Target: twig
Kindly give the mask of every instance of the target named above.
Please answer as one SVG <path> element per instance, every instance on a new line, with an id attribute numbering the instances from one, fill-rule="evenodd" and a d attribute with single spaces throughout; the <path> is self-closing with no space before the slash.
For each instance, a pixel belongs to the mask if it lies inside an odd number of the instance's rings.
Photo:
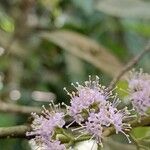
<path id="1" fill-rule="evenodd" d="M 26 132 L 31 130 L 31 127 L 28 125 L 17 125 L 19 126 L 7 127 L 1 127 L 0 130 L 0 138 L 28 138 L 25 134 Z M 129 122 L 131 125 L 131 127 L 135 127 L 144 126 L 150 125 L 150 116 L 146 116 L 146 117 L 141 118 L 141 121 L 139 123 L 138 120 L 136 120 Z M 105 129 L 103 133 L 103 136 L 107 137 L 115 133 L 115 129 L 112 127 L 108 127 L 110 128 Z M 87 140 L 91 137 L 89 136 L 85 136 L 85 138 L 83 137 L 79 138 L 78 141 L 80 140 L 82 141 Z M 31 138 L 30 136 L 29 138 Z"/>
<path id="2" fill-rule="evenodd" d="M 115 78 L 114 76 L 114 78 L 111 82 L 108 88 L 109 90 L 113 89 L 116 84 L 122 76 L 134 66 L 147 52 L 150 52 L 150 43 L 149 41 L 147 45 L 141 53 L 137 55 L 126 64 L 118 74 Z"/>
<path id="3" fill-rule="evenodd" d="M 0 101 L 0 112 L 11 113 L 20 114 L 27 115 L 31 115 L 32 112 L 34 112 L 38 114 L 41 114 L 41 110 L 42 110 L 40 107 L 26 106 L 16 104 L 12 104 Z M 68 121 L 68 122 L 72 121 L 67 115 L 66 118 Z M 65 109 L 61 108 L 61 111 L 64 112 L 65 112 Z M 48 107 L 48 108 L 46 107 L 47 109 L 51 109 Z"/>
<path id="4" fill-rule="evenodd" d="M 17 125 L 19 126 L 7 127 L 0 127 L 0 138 L 26 138 L 25 132 L 26 134 L 26 132 L 31 130 L 31 127 L 27 125 Z"/>
<path id="5" fill-rule="evenodd" d="M 142 117 L 140 121 L 137 119 L 134 120 L 129 122 L 129 124 L 130 124 L 132 128 L 144 126 L 146 126 L 150 125 L 150 116 L 145 116 L 147 117 Z M 105 137 L 109 136 L 115 133 L 115 129 L 112 127 L 110 127 L 106 129 L 103 134 Z"/>
<path id="6" fill-rule="evenodd" d="M 16 104 L 12 104 L 0 101 L 0 112 L 4 112 L 15 113 L 29 115 L 33 112 L 37 112 L 35 113 L 40 114 L 41 112 L 41 108 L 37 107 L 25 106 L 18 105 Z"/>

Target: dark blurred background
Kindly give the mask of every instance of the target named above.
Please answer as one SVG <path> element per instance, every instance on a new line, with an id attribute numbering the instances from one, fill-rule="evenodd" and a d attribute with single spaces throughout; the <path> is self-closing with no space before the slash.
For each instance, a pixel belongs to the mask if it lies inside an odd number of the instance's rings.
<path id="1" fill-rule="evenodd" d="M 70 92 L 73 89 L 70 85 L 71 82 L 82 82 L 88 79 L 88 75 L 98 75 L 101 79 L 102 84 L 108 85 L 111 80 L 131 58 L 140 52 L 144 47 L 150 37 L 150 0 L 0 0 L 0 100 L 6 102 L 20 105 L 35 106 L 47 105 L 50 99 L 56 100 L 54 102 L 59 102 L 63 101 L 69 104 L 69 98 L 63 90 L 63 86 L 68 88 Z M 0 112 L 0 126 L 3 127 L 22 124 L 26 122 L 28 116 Z M 26 140 L 20 139 L 2 139 L 0 142 L 0 150 L 25 150 L 30 149 Z M 137 68 L 142 67 L 145 71 L 150 72 L 150 56 L 148 53 L 136 66 Z M 148 129 L 137 129 L 139 135 L 148 131 Z M 120 86 L 125 87 L 124 82 L 119 82 Z"/>

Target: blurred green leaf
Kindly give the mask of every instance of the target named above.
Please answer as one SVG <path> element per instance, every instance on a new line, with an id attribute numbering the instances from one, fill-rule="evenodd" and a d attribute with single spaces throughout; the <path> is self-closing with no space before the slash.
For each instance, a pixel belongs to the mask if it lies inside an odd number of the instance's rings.
<path id="1" fill-rule="evenodd" d="M 41 33 L 40 37 L 41 36 L 51 42 L 59 46 L 70 53 L 92 64 L 96 67 L 102 70 L 112 76 L 114 76 L 121 70 L 122 66 L 121 62 L 108 50 L 103 46 L 99 44 L 93 40 L 81 34 L 75 32 L 62 30 L 61 31 L 57 31 L 49 33 L 47 32 Z"/>
<path id="2" fill-rule="evenodd" d="M 99 3 L 96 5 L 96 9 L 102 12 L 112 16 L 124 18 L 131 18 L 146 19 L 150 19 L 150 8 L 149 10 L 150 6 L 150 2 L 149 1 L 135 0 L 102 0 L 97 2 Z"/>
<path id="3" fill-rule="evenodd" d="M 138 138 L 142 138 L 149 135 L 150 137 L 150 127 L 136 127 L 138 128 L 134 128 L 131 133 L 132 135 L 133 133 L 134 137 L 138 139 Z"/>
<path id="4" fill-rule="evenodd" d="M 72 0 L 75 5 L 83 10 L 85 13 L 90 14 L 93 12 L 93 8 L 94 4 L 93 6 L 93 0 Z"/>
<path id="5" fill-rule="evenodd" d="M 14 28 L 14 23 L 13 19 L 8 16 L 0 6 L 1 11 L 0 12 L 0 28 L 7 32 L 13 32 L 15 27 Z"/>
<path id="6" fill-rule="evenodd" d="M 142 150 L 150 150 L 150 127 L 138 127 L 134 129 L 133 129 L 131 133 L 131 136 L 137 148 L 137 149 Z"/>
<path id="7" fill-rule="evenodd" d="M 116 92 L 117 92 L 119 97 L 122 98 L 126 97 L 128 95 L 127 91 L 128 87 L 128 83 L 124 80 L 120 80 L 117 84 L 116 87 L 117 85 Z"/>
<path id="8" fill-rule="evenodd" d="M 80 82 L 80 80 L 82 81 L 84 80 L 85 70 L 83 62 L 78 58 L 75 56 L 68 53 L 65 53 L 66 66 L 67 68 L 66 72 L 68 73 L 69 77 L 70 79 L 71 77 L 71 82 L 78 82 L 76 81 Z"/>
<path id="9" fill-rule="evenodd" d="M 125 30 L 135 32 L 141 35 L 146 37 L 150 37 L 150 21 L 146 21 L 132 20 L 127 19 L 122 21 L 124 26 L 124 28 Z"/>
<path id="10" fill-rule="evenodd" d="M 11 115 L 11 114 L 0 113 L 0 124 L 1 128 L 3 126 L 10 126 L 10 121 L 12 126 L 14 123 L 15 125 L 15 121 L 16 117 Z"/>

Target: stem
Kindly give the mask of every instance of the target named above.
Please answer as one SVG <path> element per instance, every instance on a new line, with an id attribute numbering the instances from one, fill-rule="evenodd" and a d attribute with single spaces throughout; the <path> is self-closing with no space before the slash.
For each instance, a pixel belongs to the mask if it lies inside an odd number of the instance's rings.
<path id="1" fill-rule="evenodd" d="M 71 140 L 70 139 L 62 134 L 58 134 L 57 136 L 57 140 L 58 138 L 61 142 L 62 143 L 67 143 Z"/>
<path id="2" fill-rule="evenodd" d="M 68 143 L 70 141 L 74 142 L 74 138 L 72 134 L 71 134 L 66 130 L 62 128 L 60 130 L 62 135 L 64 135 L 68 140 L 69 141 L 63 143 Z M 61 138 L 60 141 L 62 141 Z"/>
<path id="3" fill-rule="evenodd" d="M 89 135 L 86 135 L 82 136 L 75 140 L 75 142 L 79 142 L 88 140 L 92 137 Z"/>
<path id="4" fill-rule="evenodd" d="M 7 127 L 0 127 L 0 138 L 27 138 L 25 134 L 26 132 L 31 130 L 31 127 L 27 125 L 17 125 L 19 126 Z"/>
<path id="5" fill-rule="evenodd" d="M 14 104 L 10 104 L 5 102 L 0 101 L 0 111 L 3 112 L 15 113 L 29 115 L 33 112 L 37 113 L 38 114 L 42 113 L 41 112 L 41 108 L 38 107 L 24 106 Z"/>
<path id="6" fill-rule="evenodd" d="M 0 112 L 11 113 L 19 114 L 20 116 L 20 114 L 25 115 L 31 115 L 32 112 L 34 112 L 38 114 L 41 114 L 41 108 L 39 107 L 26 106 L 14 104 L 9 104 L 11 103 L 2 102 L 0 99 Z M 69 121 L 67 122 L 71 121 L 71 119 L 66 117 L 66 119 Z M 66 110 L 62 109 L 60 110 L 63 112 Z"/>
<path id="7" fill-rule="evenodd" d="M 118 74 L 115 78 L 114 76 L 114 78 L 111 82 L 108 88 L 110 90 L 112 90 L 116 84 L 124 74 L 132 68 L 147 52 L 150 52 L 150 43 L 149 41 L 146 47 L 145 47 L 143 51 L 139 54 L 138 54 L 126 64 Z"/>
<path id="8" fill-rule="evenodd" d="M 20 138 L 20 137 L 24 138 L 28 138 L 25 134 L 26 132 L 31 130 L 31 127 L 28 125 L 17 125 L 19 126 L 7 127 L 0 127 L 0 138 Z M 136 127 L 145 126 L 146 126 L 150 125 L 150 116 L 145 116 L 147 117 L 142 117 L 140 123 L 137 119 L 129 122 L 129 125 L 130 123 L 132 128 Z M 104 130 L 103 135 L 105 137 L 107 137 L 115 133 L 115 129 L 113 127 L 109 127 Z M 81 136 L 81 137 L 73 141 L 75 141 L 75 142 L 84 141 L 90 139 L 91 136 L 87 135 L 83 136 Z M 72 140 L 75 138 L 71 136 L 73 135 L 68 133 L 63 129 L 65 133 L 66 134 L 62 137 L 66 137 L 66 139 L 69 139 L 69 142 L 71 137 Z M 29 138 L 31 138 L 30 136 Z"/>

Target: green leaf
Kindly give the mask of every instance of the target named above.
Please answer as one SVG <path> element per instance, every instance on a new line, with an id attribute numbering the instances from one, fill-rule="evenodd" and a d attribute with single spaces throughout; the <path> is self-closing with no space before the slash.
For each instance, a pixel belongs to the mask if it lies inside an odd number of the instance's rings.
<path id="1" fill-rule="evenodd" d="M 75 5 L 80 8 L 86 13 L 89 14 L 93 12 L 93 1 L 91 0 L 72 0 Z"/>
<path id="2" fill-rule="evenodd" d="M 138 128 L 134 128 L 131 133 L 135 138 L 139 139 L 147 136 L 150 135 L 150 127 L 136 127 Z"/>
<path id="3" fill-rule="evenodd" d="M 7 15 L 4 11 L 0 11 L 0 29 L 1 27 L 4 31 L 9 32 L 13 32 L 15 27 L 14 28 L 14 23 L 12 18 Z M 1 6 L 0 8 L 1 10 Z"/>
<path id="4" fill-rule="evenodd" d="M 59 31 L 55 31 L 50 33 L 46 32 L 41 33 L 40 36 L 49 41 L 59 46 L 60 47 L 73 55 L 90 63 L 93 65 L 111 76 L 114 76 L 121 70 L 122 66 L 121 62 L 106 48 L 95 41 L 81 34 L 74 32 L 65 30 L 61 30 Z"/>
<path id="5" fill-rule="evenodd" d="M 127 91 L 128 87 L 128 83 L 124 80 L 120 80 L 117 84 L 116 86 L 119 88 L 116 89 L 116 93 L 117 92 L 119 97 L 122 98 L 126 97 L 128 94 L 126 91 Z"/>
<path id="6" fill-rule="evenodd" d="M 100 0 L 96 6 L 97 10 L 98 10 L 109 15 L 117 17 L 125 18 L 129 18 L 146 19 L 150 19 L 150 2 L 146 1 L 138 0 L 101 0 L 101 2 Z"/>
<path id="7" fill-rule="evenodd" d="M 123 25 L 125 30 L 128 31 L 135 32 L 141 35 L 146 37 L 150 37 L 150 26 L 149 21 L 142 21 L 136 20 L 126 19 L 122 21 Z"/>
<path id="8" fill-rule="evenodd" d="M 137 148 L 137 149 L 142 150 L 149 150 L 150 146 L 150 127 L 138 127 L 132 130 L 134 131 L 131 132 L 131 136 Z"/>

